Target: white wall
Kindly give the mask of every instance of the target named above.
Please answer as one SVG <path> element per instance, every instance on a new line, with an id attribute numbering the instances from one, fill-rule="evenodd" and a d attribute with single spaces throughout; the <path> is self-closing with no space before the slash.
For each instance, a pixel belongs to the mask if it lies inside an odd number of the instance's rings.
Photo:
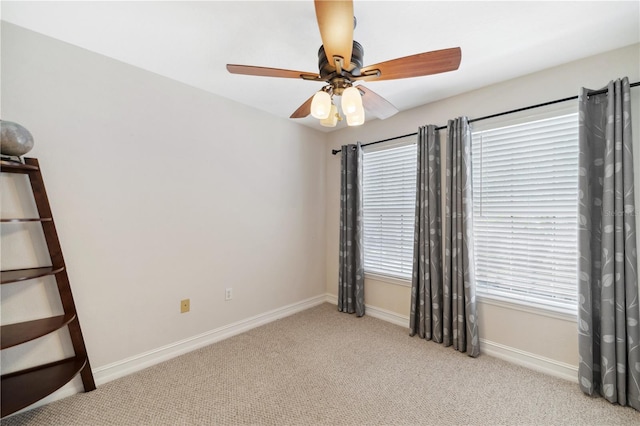
<path id="1" fill-rule="evenodd" d="M 28 156 L 39 158 L 56 222 L 92 366 L 98 368 L 261 314 L 325 294 L 324 236 L 325 232 L 325 135 L 305 127 L 10 24 L 2 22 L 2 119 L 22 123 L 35 137 L 35 147 Z M 31 283 L 2 285 L 2 323 L 11 323 L 61 309 L 49 280 L 37 280 Z M 40 339 L 24 346 L 2 351 L 3 373 L 70 352 L 64 335 Z M 2 225 L 2 269 L 36 266 L 48 256 L 35 249 L 23 230 Z M 17 195 L 25 180 L 7 175 L 2 176 L 2 217 L 31 211 L 34 203 Z M 191 298 L 191 312 L 180 315 L 179 304 L 182 298 Z M 233 287 L 233 301 L 224 301 L 226 287 Z M 24 309 L 25 298 L 32 299 Z"/>
<path id="2" fill-rule="evenodd" d="M 326 165 L 327 244 L 326 248 L 327 270 L 327 292 L 337 296 L 338 265 L 339 177 L 340 156 L 331 156 L 330 149 L 338 149 L 341 144 L 360 142 L 365 143 L 415 132 L 419 126 L 429 124 L 446 125 L 448 119 L 463 115 L 474 118 L 548 101 L 578 95 L 580 87 L 601 88 L 614 78 L 628 76 L 631 82 L 640 80 L 640 45 L 635 45 L 532 74 L 446 99 L 404 112 L 383 121 L 371 121 L 358 128 L 347 128 L 330 134 Z M 538 312 L 518 309 L 512 306 L 481 302 L 479 306 L 480 332 L 485 352 L 502 353 L 515 359 L 524 354 L 529 363 L 541 363 L 563 371 L 565 377 L 572 374 L 578 363 L 577 348 L 577 330 L 575 318 L 559 315 L 542 315 Z M 365 279 L 365 303 L 382 312 L 387 311 L 401 319 L 408 317 L 410 305 L 410 287 L 379 280 Z M 640 159 L 639 134 L 640 90 L 632 89 L 634 120 L 634 137 L 636 161 Z M 636 176 L 636 200 L 640 200 L 640 171 Z"/>

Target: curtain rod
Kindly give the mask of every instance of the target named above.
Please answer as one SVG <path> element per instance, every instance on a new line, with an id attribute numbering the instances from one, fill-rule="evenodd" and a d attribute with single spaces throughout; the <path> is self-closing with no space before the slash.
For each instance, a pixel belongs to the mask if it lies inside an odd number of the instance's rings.
<path id="1" fill-rule="evenodd" d="M 578 99 L 578 95 L 574 96 L 529 106 L 494 114 L 469 120 L 469 123 L 471 123 L 497 117 L 523 111 L 568 101 Z M 400 139 L 406 137 L 417 135 L 417 132 L 407 134 L 367 143 L 361 145 L 362 147 Z M 587 96 L 597 95 L 607 93 L 608 88 L 587 92 Z M 630 87 L 640 86 L 640 80 L 639 82 L 630 83 Z M 341 149 L 331 151 L 333 155 L 341 152 Z M 436 128 L 436 130 L 446 129 L 448 126 L 441 126 Z"/>

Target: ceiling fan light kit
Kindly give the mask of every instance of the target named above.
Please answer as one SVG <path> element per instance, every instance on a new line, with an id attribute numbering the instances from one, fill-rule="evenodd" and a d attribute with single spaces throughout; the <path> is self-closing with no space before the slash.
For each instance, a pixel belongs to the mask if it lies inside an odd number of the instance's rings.
<path id="1" fill-rule="evenodd" d="M 421 53 L 363 67 L 364 48 L 352 38 L 356 21 L 353 12 L 353 0 L 328 1 L 314 0 L 318 25 L 323 43 L 318 52 L 318 73 L 313 73 L 273 68 L 228 64 L 226 69 L 231 73 L 248 75 L 287 78 L 298 78 L 311 81 L 324 81 L 329 83 L 292 113 L 291 118 L 303 118 L 310 114 L 321 121 L 322 126 L 335 127 L 342 119 L 332 99 L 334 95 L 341 96 L 341 107 L 349 127 L 363 124 L 365 120 L 365 109 L 379 119 L 386 119 L 399 111 L 391 103 L 362 85 L 354 86 L 353 83 L 360 80 L 369 81 L 399 79 L 423 76 L 457 70 L 461 60 L 461 51 L 459 47 Z"/>
<path id="2" fill-rule="evenodd" d="M 359 107 L 354 113 L 346 115 L 347 119 L 347 122 L 348 126 L 358 126 L 364 124 L 365 120 L 365 116 L 364 109 L 363 107 Z"/>
<path id="3" fill-rule="evenodd" d="M 332 95 L 337 91 L 331 86 L 325 86 L 322 90 L 318 91 L 313 97 L 311 104 L 311 115 L 315 118 L 321 120 L 320 124 L 325 127 L 335 127 L 342 118 L 338 112 L 337 106 L 333 102 Z M 362 99 L 360 92 L 356 87 L 350 86 L 342 91 L 341 100 L 342 113 L 347 117 L 347 124 L 350 126 L 357 126 L 364 123 L 364 109 Z"/>
<path id="4" fill-rule="evenodd" d="M 331 106 L 330 112 L 327 118 L 324 119 L 320 121 L 320 124 L 325 127 L 334 127 L 336 126 L 338 121 L 342 120 L 338 112 L 336 105 L 332 103 Z"/>
<path id="5" fill-rule="evenodd" d="M 311 114 L 314 118 L 322 120 L 327 118 L 331 111 L 332 107 L 332 103 L 331 96 L 326 91 L 322 90 L 316 93 L 313 97 L 311 105 Z"/>
<path id="6" fill-rule="evenodd" d="M 357 112 L 363 107 L 362 100 L 360 93 L 355 87 L 351 86 L 343 91 L 341 103 L 343 113 L 348 116 Z"/>

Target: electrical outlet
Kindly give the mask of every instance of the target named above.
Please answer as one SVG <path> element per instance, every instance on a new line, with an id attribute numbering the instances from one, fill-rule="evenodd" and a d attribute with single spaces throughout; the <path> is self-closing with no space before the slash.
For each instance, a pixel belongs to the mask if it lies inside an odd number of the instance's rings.
<path id="1" fill-rule="evenodd" d="M 185 299 L 180 301 L 180 311 L 181 313 L 185 313 L 190 311 L 190 299 Z"/>
<path id="2" fill-rule="evenodd" d="M 232 288 L 226 288 L 225 291 L 225 300 L 228 301 L 232 299 L 233 297 L 233 292 Z"/>

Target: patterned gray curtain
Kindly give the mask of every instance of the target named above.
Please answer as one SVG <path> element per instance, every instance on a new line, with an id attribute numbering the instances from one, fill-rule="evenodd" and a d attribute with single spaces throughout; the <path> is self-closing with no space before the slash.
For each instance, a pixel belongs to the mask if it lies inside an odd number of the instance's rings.
<path id="1" fill-rule="evenodd" d="M 442 343 L 442 281 L 441 212 L 440 145 L 439 136 L 436 126 L 431 125 L 418 128 L 417 158 L 416 200 L 412 281 L 411 296 L 410 323 L 410 335 L 413 336 L 417 333 L 420 337 Z"/>
<path id="2" fill-rule="evenodd" d="M 443 342 L 445 346 L 453 345 L 457 351 L 467 352 L 469 356 L 477 357 L 480 353 L 476 306 L 473 246 L 472 206 L 471 141 L 471 130 L 466 116 L 448 121 L 448 138 L 446 148 L 445 230 L 444 234 L 443 325 Z"/>
<path id="3" fill-rule="evenodd" d="M 583 88 L 579 98 L 579 243 L 579 383 L 582 391 L 590 395 L 600 394 L 609 401 L 640 410 L 640 339 L 636 247 L 632 141 L 631 136 L 630 88 L 628 78 L 609 83 L 607 94 L 588 96 L 588 90 Z"/>
<path id="4" fill-rule="evenodd" d="M 364 273 L 363 266 L 364 260 L 362 222 L 362 150 L 360 144 L 343 145 L 341 151 L 341 174 L 340 217 L 339 277 L 338 308 L 339 312 L 354 313 L 358 316 L 363 316 L 365 311 L 364 300 Z"/>

